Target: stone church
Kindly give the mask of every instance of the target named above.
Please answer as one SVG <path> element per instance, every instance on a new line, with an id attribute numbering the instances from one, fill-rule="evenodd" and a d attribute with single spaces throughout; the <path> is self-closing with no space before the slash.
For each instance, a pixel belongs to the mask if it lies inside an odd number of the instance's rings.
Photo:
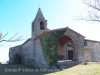
<path id="1" fill-rule="evenodd" d="M 47 28 L 47 21 L 43 15 L 40 8 L 39 8 L 35 18 L 32 24 L 31 38 L 30 38 L 21 45 L 16 46 L 9 49 L 9 63 L 13 63 L 13 59 L 15 54 L 19 54 L 19 55 L 21 58 L 21 63 L 37 67 L 47 67 L 52 64 L 53 65 L 55 65 L 58 61 L 65 60 L 69 60 L 73 62 L 74 61 L 85 62 L 100 62 L 100 42 L 98 41 L 89 40 L 85 39 L 85 37 L 79 33 L 67 27 L 63 28 L 62 28 L 51 30 Z"/>

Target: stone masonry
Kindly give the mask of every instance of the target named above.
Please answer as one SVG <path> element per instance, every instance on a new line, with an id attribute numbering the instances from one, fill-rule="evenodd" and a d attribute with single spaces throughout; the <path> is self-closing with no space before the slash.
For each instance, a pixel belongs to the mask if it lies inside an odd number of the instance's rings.
<path id="1" fill-rule="evenodd" d="M 91 40 L 86 40 L 85 38 L 85 43 L 87 43 L 87 44 L 84 48 L 84 53 L 85 51 L 84 57 L 85 55 L 85 61 L 90 62 L 100 62 L 100 42 Z"/>
<path id="2" fill-rule="evenodd" d="M 24 64 L 34 66 L 40 68 L 48 68 L 49 66 L 45 60 L 43 53 L 41 44 L 40 39 L 40 37 L 44 35 L 49 32 L 53 32 L 57 31 L 66 30 L 64 34 L 59 38 L 58 45 L 58 55 L 61 55 L 65 57 L 64 60 L 69 60 L 68 58 L 70 55 L 74 55 L 73 56 L 74 61 L 84 62 L 85 61 L 90 62 L 88 61 L 96 62 L 100 62 L 100 42 L 96 41 L 89 40 L 83 39 L 86 38 L 82 35 L 67 27 L 58 29 L 50 30 L 47 28 L 47 19 L 46 21 L 42 13 L 40 8 L 39 8 L 36 16 L 33 22 L 32 23 L 32 30 L 31 34 L 32 32 L 31 38 L 30 38 L 21 45 L 13 47 L 12 46 L 9 50 L 9 63 L 13 63 L 13 60 L 14 56 L 16 53 L 20 55 L 21 59 L 21 63 Z M 70 49 L 74 52 L 72 54 L 68 53 L 66 53 L 66 44 L 70 41 L 72 44 L 73 48 L 68 48 Z M 62 47 L 62 43 L 63 41 L 63 45 Z M 50 41 L 52 41 L 51 39 Z M 60 40 L 60 44 L 59 42 Z M 72 61 L 73 63 L 73 60 Z"/>

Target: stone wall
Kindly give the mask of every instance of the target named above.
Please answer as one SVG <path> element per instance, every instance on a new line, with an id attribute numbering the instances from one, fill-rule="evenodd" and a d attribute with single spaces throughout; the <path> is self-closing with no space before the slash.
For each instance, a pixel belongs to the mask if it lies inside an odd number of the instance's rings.
<path id="1" fill-rule="evenodd" d="M 83 62 L 84 60 L 84 37 L 77 33 L 69 29 L 68 28 L 64 35 L 69 36 L 73 41 L 75 45 L 75 59 L 78 61 Z"/>
<path id="2" fill-rule="evenodd" d="M 22 46 L 22 53 L 21 60 L 22 64 L 31 65 L 33 66 L 34 62 L 32 55 L 32 42 L 33 41 L 29 40 L 24 44 Z"/>
<path id="3" fill-rule="evenodd" d="M 13 63 L 13 58 L 15 54 L 19 54 L 21 57 L 22 50 L 22 46 L 20 44 L 19 46 L 11 47 L 9 50 L 9 63 Z"/>
<path id="4" fill-rule="evenodd" d="M 87 41 L 87 46 L 84 47 L 85 55 L 85 61 L 98 62 L 100 62 L 100 42 L 89 40 L 85 40 L 86 43 Z"/>
<path id="5" fill-rule="evenodd" d="M 35 40 L 32 39 L 26 42 L 26 43 L 22 45 L 22 53 L 21 60 L 22 58 L 21 62 L 22 60 L 22 64 L 31 65 L 32 66 L 39 67 L 43 68 L 41 67 L 48 67 L 44 59 L 43 53 L 42 50 L 41 44 L 39 39 Z"/>
<path id="6" fill-rule="evenodd" d="M 47 68 L 48 66 L 44 58 L 42 49 L 40 41 L 40 39 L 38 39 L 35 41 L 36 43 L 35 42 L 36 46 L 36 50 L 35 61 L 35 65 L 36 67 Z"/>

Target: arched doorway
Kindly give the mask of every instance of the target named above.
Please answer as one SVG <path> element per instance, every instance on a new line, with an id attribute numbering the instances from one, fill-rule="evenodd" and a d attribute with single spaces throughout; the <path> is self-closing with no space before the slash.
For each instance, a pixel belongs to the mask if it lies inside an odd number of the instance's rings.
<path id="1" fill-rule="evenodd" d="M 61 60 L 70 60 L 75 61 L 76 60 L 75 51 L 76 53 L 75 46 L 75 42 L 73 38 L 72 38 L 68 36 L 64 35 L 60 37 L 58 43 L 58 61 Z"/>

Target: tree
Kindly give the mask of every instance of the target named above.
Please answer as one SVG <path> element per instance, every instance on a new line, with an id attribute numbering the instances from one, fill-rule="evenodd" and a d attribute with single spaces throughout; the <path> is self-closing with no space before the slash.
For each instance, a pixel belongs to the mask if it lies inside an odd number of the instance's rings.
<path id="1" fill-rule="evenodd" d="M 86 15 L 84 17 L 83 14 L 81 14 L 79 20 L 83 20 L 90 21 L 100 22 L 100 0 L 83 0 L 83 3 L 89 8 L 86 9 L 87 13 L 88 14 L 84 14 Z"/>
<path id="2" fill-rule="evenodd" d="M 23 40 L 22 37 L 24 36 L 21 36 L 16 39 L 14 39 L 18 33 L 18 31 L 13 37 L 8 39 L 4 39 L 4 36 L 5 38 L 8 34 L 7 32 L 3 37 L 1 32 L 0 34 L 0 42 L 6 41 L 7 42 L 14 42 Z"/>

